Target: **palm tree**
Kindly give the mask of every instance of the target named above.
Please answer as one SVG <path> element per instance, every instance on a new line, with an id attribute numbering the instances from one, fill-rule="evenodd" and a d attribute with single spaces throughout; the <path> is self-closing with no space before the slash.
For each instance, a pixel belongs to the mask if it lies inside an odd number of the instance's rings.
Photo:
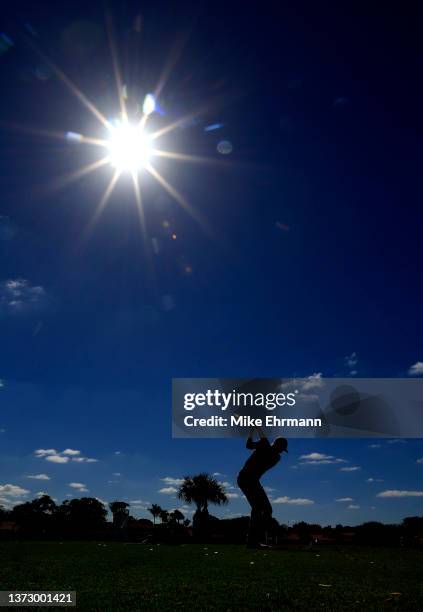
<path id="1" fill-rule="evenodd" d="M 130 504 L 126 502 L 122 501 L 115 501 L 110 503 L 109 504 L 109 508 L 113 515 L 113 523 L 115 527 L 123 528 L 126 524 L 128 520 L 129 516 L 129 511 L 128 509 Z"/>
<path id="2" fill-rule="evenodd" d="M 189 504 L 194 503 L 197 508 L 196 514 L 208 514 L 208 503 L 219 505 L 226 504 L 228 501 L 224 488 L 218 481 L 205 472 L 194 476 L 186 476 L 179 488 L 177 494 L 178 498 Z"/>
<path id="3" fill-rule="evenodd" d="M 150 508 L 148 508 L 148 511 L 152 514 L 153 518 L 153 523 L 155 526 L 155 521 L 157 517 L 159 517 L 162 511 L 162 508 L 157 504 L 152 504 Z"/>
<path id="4" fill-rule="evenodd" d="M 171 518 L 179 524 L 184 518 L 184 516 L 180 510 L 176 509 L 171 513 Z"/>
<path id="5" fill-rule="evenodd" d="M 162 523 L 167 523 L 169 519 L 169 512 L 166 510 L 161 509 L 160 514 L 160 518 Z"/>

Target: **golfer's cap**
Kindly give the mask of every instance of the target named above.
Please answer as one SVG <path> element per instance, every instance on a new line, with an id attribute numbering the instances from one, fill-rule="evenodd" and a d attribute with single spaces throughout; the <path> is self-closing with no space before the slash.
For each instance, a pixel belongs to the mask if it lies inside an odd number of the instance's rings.
<path id="1" fill-rule="evenodd" d="M 286 438 L 282 437 L 278 437 L 274 440 L 273 444 L 282 450 L 279 451 L 288 453 L 288 441 Z"/>

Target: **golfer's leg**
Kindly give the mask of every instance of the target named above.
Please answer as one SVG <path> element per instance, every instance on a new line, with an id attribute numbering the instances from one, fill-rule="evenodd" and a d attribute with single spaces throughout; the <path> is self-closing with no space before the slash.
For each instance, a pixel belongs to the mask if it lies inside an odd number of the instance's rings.
<path id="1" fill-rule="evenodd" d="M 255 525 L 257 521 L 257 516 L 256 518 L 257 511 L 254 507 L 255 499 L 253 490 L 251 484 L 251 480 L 245 472 L 240 472 L 237 479 L 238 486 L 246 498 L 251 507 L 251 511 L 249 524 L 247 536 L 247 546 L 253 546 L 256 544 L 255 539 Z"/>
<path id="2" fill-rule="evenodd" d="M 272 507 L 266 493 L 259 482 L 256 491 L 256 500 L 257 506 L 259 509 L 258 517 L 259 516 L 257 529 L 259 534 L 259 540 L 264 543 L 266 533 L 270 530 L 272 522 Z"/>
<path id="3" fill-rule="evenodd" d="M 240 473 L 237 480 L 238 485 L 251 507 L 252 509 L 257 503 L 257 498 L 260 494 L 258 487 L 260 487 L 260 483 L 254 477 L 252 478 L 247 475 Z"/>
<path id="4" fill-rule="evenodd" d="M 247 547 L 256 547 L 260 542 L 260 509 L 253 505 L 250 516 L 249 528 L 248 532 L 247 541 Z"/>
<path id="5" fill-rule="evenodd" d="M 261 525 L 262 521 L 261 517 L 262 513 L 261 502 L 261 484 L 256 480 L 251 482 L 248 492 L 248 499 L 252 507 L 250 519 L 249 532 L 247 542 L 248 546 L 257 546 L 260 542 L 262 537 L 261 530 L 262 532 Z"/>
<path id="6" fill-rule="evenodd" d="M 246 498 L 251 507 L 251 511 L 247 541 L 247 545 L 253 547 L 259 544 L 263 537 L 262 518 L 264 501 L 263 499 L 267 500 L 267 503 L 270 508 L 270 516 L 272 511 L 271 508 L 270 503 L 259 481 L 255 478 L 244 472 L 240 472 L 237 479 L 238 485 Z"/>

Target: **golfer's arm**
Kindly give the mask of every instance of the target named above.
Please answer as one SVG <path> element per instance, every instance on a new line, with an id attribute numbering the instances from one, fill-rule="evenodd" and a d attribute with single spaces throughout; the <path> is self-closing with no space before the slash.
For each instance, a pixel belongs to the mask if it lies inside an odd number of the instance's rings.
<path id="1" fill-rule="evenodd" d="M 261 429 L 257 427 L 252 427 L 254 428 L 250 428 L 249 436 L 247 440 L 246 447 L 248 449 L 253 450 L 251 449 L 256 449 L 259 443 L 260 442 L 254 442 L 253 439 L 253 434 L 255 429 L 259 435 L 260 441 L 267 438 L 266 437 Z"/>
<path id="2" fill-rule="evenodd" d="M 258 427 L 256 427 L 256 430 L 258 435 L 261 440 L 264 439 L 266 439 L 266 437 L 262 429 Z"/>
<path id="3" fill-rule="evenodd" d="M 256 444 L 258 444 L 253 441 L 253 436 L 255 428 L 250 426 L 249 435 L 247 439 L 246 446 L 247 449 L 251 450 L 256 448 Z"/>

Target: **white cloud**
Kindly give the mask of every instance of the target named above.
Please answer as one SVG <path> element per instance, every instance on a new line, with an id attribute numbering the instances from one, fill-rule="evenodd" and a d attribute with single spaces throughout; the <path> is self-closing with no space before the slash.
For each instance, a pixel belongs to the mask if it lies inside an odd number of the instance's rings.
<path id="1" fill-rule="evenodd" d="M 139 503 L 135 503 L 131 502 L 131 507 L 135 510 L 140 510 L 147 511 L 150 506 L 150 504 Z"/>
<path id="2" fill-rule="evenodd" d="M 420 458 L 416 460 L 416 463 L 419 464 L 423 464 L 423 458 Z"/>
<path id="3" fill-rule="evenodd" d="M 300 465 L 328 465 L 332 464 L 337 463 L 337 461 L 329 459 L 325 459 L 323 460 L 316 460 L 304 462 L 300 462 L 299 466 Z"/>
<path id="4" fill-rule="evenodd" d="M 163 488 L 158 490 L 159 493 L 166 494 L 175 494 L 177 491 L 178 490 L 174 487 L 170 486 L 169 487 L 165 487 Z"/>
<path id="5" fill-rule="evenodd" d="M 337 498 L 336 501 L 339 502 L 352 502 L 353 500 L 353 498 L 349 497 L 345 497 L 341 498 Z"/>
<path id="6" fill-rule="evenodd" d="M 351 466 L 349 467 L 344 467 L 340 468 L 340 471 L 347 472 L 352 472 L 357 471 L 361 469 L 359 466 Z"/>
<path id="7" fill-rule="evenodd" d="M 178 508 L 177 508 L 184 516 L 193 515 L 195 511 L 193 510 L 195 509 L 190 508 L 187 506 L 183 506 Z"/>
<path id="8" fill-rule="evenodd" d="M 226 493 L 226 497 L 229 499 L 235 499 L 240 497 L 241 496 L 237 493 L 232 493 L 228 492 L 230 493 Z"/>
<path id="9" fill-rule="evenodd" d="M 57 453 L 58 452 L 54 449 L 38 449 L 34 451 L 34 453 L 36 456 L 43 457 L 49 455 L 56 455 Z"/>
<path id="10" fill-rule="evenodd" d="M 381 444 L 371 444 L 370 443 L 369 448 L 374 449 L 381 448 Z"/>
<path id="11" fill-rule="evenodd" d="M 69 483 L 69 487 L 70 487 L 79 491 L 80 492 L 88 492 L 88 489 L 85 484 L 77 482 L 73 482 Z"/>
<path id="12" fill-rule="evenodd" d="M 409 368 L 408 373 L 411 376 L 418 376 L 423 375 L 423 362 L 419 361 L 418 361 Z"/>
<path id="13" fill-rule="evenodd" d="M 62 464 L 69 462 L 69 457 L 65 456 L 57 455 L 48 455 L 47 457 L 46 455 L 46 460 L 50 462 Z"/>
<path id="14" fill-rule="evenodd" d="M 42 473 L 40 474 L 28 475 L 27 478 L 30 479 L 39 480 L 43 480 L 45 481 L 50 480 L 50 477 L 46 474 Z"/>
<path id="15" fill-rule="evenodd" d="M 365 481 L 368 483 L 372 483 L 376 482 L 380 483 L 383 482 L 383 479 L 373 478 L 374 477 L 370 477 Z"/>
<path id="16" fill-rule="evenodd" d="M 33 311 L 42 310 L 48 303 L 48 298 L 45 289 L 41 286 L 34 286 L 26 279 L 18 278 L 4 281 L 0 283 L 0 313 L 9 314 L 15 314 Z"/>
<path id="17" fill-rule="evenodd" d="M 291 498 L 287 496 L 283 496 L 281 497 L 275 498 L 273 501 L 274 504 L 279 504 L 300 505 L 310 505 L 315 503 L 314 501 L 309 499 L 303 498 Z"/>
<path id="18" fill-rule="evenodd" d="M 354 367 L 358 362 L 357 354 L 356 352 L 352 352 L 350 355 L 345 357 L 345 361 L 348 366 L 350 367 Z"/>
<path id="19" fill-rule="evenodd" d="M 317 452 L 313 452 L 308 454 L 300 456 L 301 465 L 324 465 L 340 463 L 346 463 L 346 460 L 322 453 Z"/>
<path id="20" fill-rule="evenodd" d="M 229 482 L 227 481 L 226 481 L 219 482 L 219 484 L 226 489 L 233 490 L 236 488 Z"/>
<path id="21" fill-rule="evenodd" d="M 5 381 L 2 379 L 0 379 L 0 388 L 3 388 L 5 385 Z"/>
<path id="22" fill-rule="evenodd" d="M 406 442 L 406 440 L 402 439 L 394 438 L 396 439 L 391 439 L 387 440 L 387 443 L 390 444 L 405 444 Z"/>
<path id="23" fill-rule="evenodd" d="M 111 474 L 114 476 L 118 476 L 116 477 L 121 476 L 121 473 L 119 472 L 115 472 Z"/>
<path id="24" fill-rule="evenodd" d="M 313 452 L 308 454 L 300 456 L 300 459 L 309 460 L 321 460 L 329 458 L 332 458 L 332 456 L 321 453 L 315 452 Z"/>
<path id="25" fill-rule="evenodd" d="M 176 478 L 167 476 L 167 477 L 160 478 L 163 482 L 169 485 L 179 485 L 183 483 L 184 479 L 182 478 Z"/>
<path id="26" fill-rule="evenodd" d="M 351 504 L 346 508 L 351 509 L 359 509 L 360 507 L 359 505 Z"/>
<path id="27" fill-rule="evenodd" d="M 377 494 L 377 497 L 384 498 L 392 498 L 413 497 L 423 497 L 423 491 L 396 490 L 387 490 Z"/>
<path id="28" fill-rule="evenodd" d="M 225 477 L 226 475 L 222 473 L 218 472 L 214 472 L 213 474 L 212 472 L 212 476 L 217 477 Z"/>
<path id="29" fill-rule="evenodd" d="M 344 360 L 346 365 L 349 369 L 354 371 L 358 361 L 357 353 L 356 352 L 352 352 L 349 356 L 346 356 Z"/>
<path id="30" fill-rule="evenodd" d="M 3 484 L 5 485 L 0 485 L 0 496 L 11 497 L 21 497 L 27 495 L 30 491 L 21 487 L 17 485 L 7 484 Z"/>
<path id="31" fill-rule="evenodd" d="M 81 451 L 74 449 L 68 448 L 62 451 L 58 451 L 55 449 L 38 449 L 34 451 L 36 457 L 44 458 L 50 462 L 63 464 L 71 461 L 81 463 L 89 463 L 98 462 L 97 459 L 80 456 Z"/>
<path id="32" fill-rule="evenodd" d="M 322 373 L 318 372 L 320 373 L 315 373 L 307 378 L 305 382 L 303 382 L 302 387 L 302 391 L 306 391 L 314 389 L 321 388 L 325 385 L 322 379 Z"/>

